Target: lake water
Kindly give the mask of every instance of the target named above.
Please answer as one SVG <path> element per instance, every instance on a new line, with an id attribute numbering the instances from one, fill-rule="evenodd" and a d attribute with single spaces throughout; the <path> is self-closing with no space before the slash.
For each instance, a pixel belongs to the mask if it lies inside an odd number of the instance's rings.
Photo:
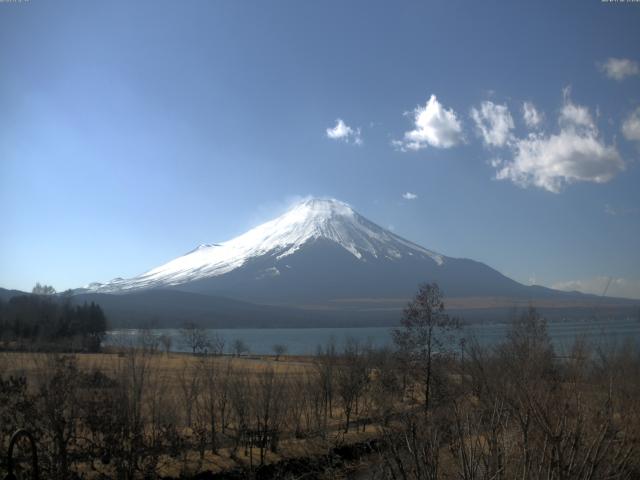
<path id="1" fill-rule="evenodd" d="M 390 327 L 376 327 L 360 328 L 326 328 L 254 329 L 222 329 L 208 330 L 209 335 L 217 335 L 224 339 L 227 352 L 236 339 L 240 339 L 248 346 L 251 354 L 273 354 L 273 345 L 282 344 L 286 346 L 288 354 L 299 355 L 315 353 L 318 345 L 324 345 L 333 340 L 339 349 L 350 336 L 362 343 L 368 343 L 380 347 L 392 344 Z M 636 319 L 610 321 L 583 321 L 549 322 L 548 329 L 551 339 L 557 352 L 561 354 L 569 350 L 577 338 L 582 337 L 596 347 L 608 348 L 618 346 L 630 341 L 640 348 L 640 322 Z M 504 339 L 509 326 L 505 324 L 475 324 L 464 327 L 462 335 L 468 337 L 474 336 L 481 345 L 495 345 Z M 121 329 L 108 332 L 103 345 L 135 345 L 141 337 L 141 331 L 134 329 Z M 154 335 L 166 334 L 172 337 L 172 351 L 190 351 L 183 341 L 180 329 L 158 329 L 150 331 Z"/>

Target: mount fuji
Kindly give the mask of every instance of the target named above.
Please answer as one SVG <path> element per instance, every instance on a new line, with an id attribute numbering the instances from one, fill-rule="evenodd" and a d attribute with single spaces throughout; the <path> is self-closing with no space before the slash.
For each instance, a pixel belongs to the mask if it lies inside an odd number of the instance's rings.
<path id="1" fill-rule="evenodd" d="M 204 317 L 217 314 L 202 306 L 208 303 L 225 304 L 225 312 L 254 312 L 239 315 L 243 318 L 268 314 L 280 318 L 358 317 L 388 321 L 397 320 L 400 311 L 420 283 L 437 282 L 446 296 L 448 305 L 454 308 L 491 310 L 530 302 L 557 307 L 567 303 L 593 304 L 597 297 L 571 292 L 562 292 L 539 286 L 525 286 L 503 275 L 485 264 L 468 259 L 452 258 L 422 247 L 383 228 L 363 217 L 347 204 L 334 199 L 307 199 L 295 205 L 281 216 L 226 242 L 201 245 L 186 254 L 130 279 L 117 278 L 106 283 L 93 283 L 75 292 L 83 297 L 89 296 L 107 305 L 135 304 L 138 310 L 159 299 L 172 308 L 173 316 L 190 316 L 194 303 L 201 306 L 196 310 Z M 189 315 L 178 307 L 189 304 Z"/>

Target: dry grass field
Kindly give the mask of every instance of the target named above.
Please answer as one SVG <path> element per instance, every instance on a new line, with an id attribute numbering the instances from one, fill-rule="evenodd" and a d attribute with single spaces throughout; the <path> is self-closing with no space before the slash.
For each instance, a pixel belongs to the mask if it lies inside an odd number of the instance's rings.
<path id="1" fill-rule="evenodd" d="M 345 414 L 336 397 L 330 408 L 317 403 L 315 413 L 308 411 L 313 408 L 306 395 L 312 391 L 308 385 L 320 386 L 318 366 L 313 357 L 293 357 L 253 356 L 249 357 L 211 356 L 171 353 L 130 351 L 65 355 L 44 353 L 0 352 L 0 375 L 4 378 L 23 377 L 28 379 L 28 390 L 34 397 L 49 389 L 58 376 L 61 359 L 72 362 L 76 371 L 90 377 L 97 372 L 127 385 L 127 390 L 134 391 L 139 387 L 141 396 L 137 399 L 143 435 L 152 437 L 168 424 L 181 439 L 180 452 L 159 451 L 155 455 L 153 471 L 162 476 L 178 477 L 204 471 L 218 472 L 278 462 L 286 458 L 299 457 L 307 458 L 326 454 L 328 450 L 340 445 L 356 443 L 376 436 L 376 426 L 370 422 L 345 432 Z M 248 446 L 239 437 L 241 429 L 278 430 L 278 449 L 258 445 Z M 75 468 L 89 478 L 103 474 L 118 476 L 114 465 L 104 465 L 94 459 L 90 461 L 77 460 Z M 211 421 L 218 423 L 215 453 L 211 447 Z M 135 410 L 136 406 L 130 404 L 132 397 L 128 395 L 121 409 Z M 83 395 L 78 387 L 73 394 L 81 404 Z M 351 415 L 351 425 L 358 423 L 358 415 Z M 245 402 L 245 411 L 232 405 Z M 370 410 L 361 410 L 361 417 L 372 414 Z M 323 421 L 318 417 L 324 413 L 327 417 Z M 81 440 L 75 446 L 85 448 Z M 80 411 L 74 406 L 69 406 L 69 410 Z M 210 401 L 213 411 L 206 410 Z M 89 434 L 81 431 L 78 437 Z M 148 444 L 155 441 L 147 438 Z"/>
<path id="2" fill-rule="evenodd" d="M 239 357 L 225 356 L 217 356 L 212 359 L 218 367 L 230 365 L 234 371 L 259 373 L 270 369 L 279 374 L 298 375 L 312 371 L 313 367 L 313 357 L 293 356 L 285 356 L 276 361 L 275 356 L 252 356 Z M 45 353 L 19 352 L 0 352 L 0 373 L 7 375 L 30 376 L 40 376 L 47 360 L 53 354 Z M 183 353 L 157 353 L 152 356 L 151 367 L 155 374 L 176 379 L 183 370 L 192 370 L 199 362 L 199 356 Z M 101 353 L 80 353 L 72 355 L 77 359 L 79 369 L 87 372 L 97 369 L 112 374 L 121 369 L 126 357 L 125 353 L 107 352 Z"/>

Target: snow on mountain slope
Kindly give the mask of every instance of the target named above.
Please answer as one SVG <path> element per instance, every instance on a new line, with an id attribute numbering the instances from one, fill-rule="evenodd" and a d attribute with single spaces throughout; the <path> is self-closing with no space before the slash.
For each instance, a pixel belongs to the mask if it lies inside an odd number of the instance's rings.
<path id="1" fill-rule="evenodd" d="M 369 259 L 385 259 L 390 261 L 414 256 L 429 259 L 439 266 L 446 261 L 445 257 L 401 238 L 362 217 L 347 204 L 334 199 L 310 199 L 301 202 L 276 219 L 265 223 L 231 240 L 218 244 L 203 244 L 186 254 L 136 277 L 129 279 L 118 278 L 104 284 L 94 282 L 85 288 L 96 292 L 115 293 L 143 289 L 173 286 L 223 275 L 243 266 L 252 259 L 266 255 L 280 259 L 292 254 L 309 242 L 319 239 L 324 239 L 335 243 L 363 262 Z"/>

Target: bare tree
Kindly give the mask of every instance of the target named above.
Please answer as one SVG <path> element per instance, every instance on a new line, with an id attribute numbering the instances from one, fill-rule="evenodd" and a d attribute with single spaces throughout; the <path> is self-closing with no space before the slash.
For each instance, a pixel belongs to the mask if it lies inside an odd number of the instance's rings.
<path id="1" fill-rule="evenodd" d="M 191 350 L 193 354 L 200 353 L 204 353 L 211 345 L 210 340 L 208 336 L 207 331 L 196 324 L 192 322 L 186 322 L 181 330 L 181 334 L 183 343 L 187 348 Z"/>
<path id="2" fill-rule="evenodd" d="M 440 449 L 442 441 L 442 433 L 439 427 L 424 422 L 415 412 L 403 412 L 399 415 L 403 428 L 399 429 L 388 427 L 383 427 L 381 432 L 385 447 L 380 451 L 382 478 L 391 479 L 414 480 L 436 480 L 449 477 L 441 477 L 441 470 Z"/>
<path id="3" fill-rule="evenodd" d="M 220 419 L 220 429 L 222 434 L 225 434 L 229 421 L 230 399 L 230 392 L 231 384 L 234 372 L 232 365 L 231 359 L 227 358 L 224 362 L 216 379 L 216 403 L 217 409 Z"/>
<path id="4" fill-rule="evenodd" d="M 304 374 L 293 376 L 291 388 L 296 390 L 298 394 L 292 407 L 292 411 L 294 415 L 299 414 L 304 425 L 300 425 L 297 418 L 293 419 L 295 420 L 294 433 L 299 437 L 303 436 L 305 430 L 310 433 L 325 432 L 326 424 L 326 391 L 324 383 L 319 380 L 319 376 L 317 372 L 305 372 Z"/>
<path id="5" fill-rule="evenodd" d="M 148 352 L 152 354 L 156 353 L 159 347 L 160 343 L 160 337 L 153 332 L 150 328 L 142 328 L 138 336 L 137 341 L 139 347 Z"/>
<path id="6" fill-rule="evenodd" d="M 165 333 L 164 333 L 160 335 L 158 339 L 163 348 L 166 355 L 170 353 L 173 340 L 171 336 Z"/>
<path id="7" fill-rule="evenodd" d="M 373 371 L 370 394 L 374 412 L 380 419 L 384 428 L 388 425 L 396 409 L 397 403 L 402 398 L 401 383 L 397 370 L 398 366 L 391 351 L 384 349 L 375 352 L 375 356 L 371 357 L 371 363 L 374 371 Z"/>
<path id="8" fill-rule="evenodd" d="M 311 407 L 308 399 L 311 392 L 307 391 L 306 375 L 302 374 L 294 374 L 288 376 L 285 388 L 286 392 L 285 397 L 287 400 L 287 412 L 286 419 L 287 425 L 297 439 L 304 436 L 305 427 L 304 422 L 306 417 L 305 414 Z"/>
<path id="9" fill-rule="evenodd" d="M 230 378 L 229 389 L 229 397 L 233 415 L 234 431 L 235 429 L 233 455 L 236 452 L 242 441 L 245 434 L 250 428 L 251 410 L 252 404 L 250 401 L 251 397 L 250 392 L 251 391 L 250 376 L 247 372 L 236 372 L 236 374 Z"/>
<path id="10" fill-rule="evenodd" d="M 266 449 L 277 452 L 278 443 L 286 409 L 284 394 L 285 390 L 286 379 L 282 374 L 278 375 L 272 368 L 268 368 L 265 372 L 262 372 L 258 375 L 257 384 L 253 391 L 252 400 L 253 423 L 257 436 L 258 444 L 260 455 L 260 464 L 264 464 Z"/>
<path id="11" fill-rule="evenodd" d="M 398 348 L 399 352 L 413 368 L 415 372 L 419 372 L 419 381 L 423 384 L 424 400 L 424 410 L 428 412 L 432 395 L 432 387 L 434 379 L 434 361 L 436 356 L 444 354 L 450 341 L 449 334 L 459 327 L 458 322 L 446 314 L 441 292 L 437 284 L 421 284 L 413 300 L 405 308 L 401 322 L 401 327 L 396 329 L 392 333 L 394 342 Z"/>
<path id="12" fill-rule="evenodd" d="M 112 444 L 118 477 L 127 480 L 131 480 L 149 467 L 144 465 L 145 451 L 145 426 L 147 422 L 144 409 L 145 397 L 153 370 L 151 362 L 153 357 L 149 351 L 132 349 L 127 352 L 121 364 L 117 366 L 116 378 L 119 384 L 114 411 L 116 428 Z"/>
<path id="13" fill-rule="evenodd" d="M 358 400 L 369 380 L 369 372 L 367 363 L 362 354 L 359 348 L 358 342 L 353 339 L 348 339 L 344 352 L 342 356 L 342 363 L 336 372 L 336 379 L 337 391 L 340 397 L 345 418 L 345 434 L 349 431 L 351 417 L 354 410 L 357 416 L 358 410 Z"/>
<path id="14" fill-rule="evenodd" d="M 47 355 L 40 367 L 42 374 L 38 395 L 40 418 L 40 427 L 43 433 L 42 445 L 46 446 L 46 450 L 44 466 L 48 477 L 56 479 L 65 479 L 70 477 L 72 458 L 71 453 L 75 446 L 78 439 L 79 409 L 77 379 L 79 375 L 76 358 L 71 356 Z"/>
<path id="15" fill-rule="evenodd" d="M 239 338 L 234 340 L 232 344 L 232 350 L 235 355 L 239 357 L 243 355 L 244 354 L 249 352 L 249 348 L 247 344 L 241 339 L 240 340 Z"/>
<path id="16" fill-rule="evenodd" d="M 200 365 L 197 363 L 193 363 L 187 359 L 178 373 L 178 382 L 185 414 L 185 422 L 187 427 L 191 428 L 193 425 L 193 411 L 201 391 L 202 386 L 201 384 Z"/>
<path id="17" fill-rule="evenodd" d="M 273 351 L 276 356 L 275 360 L 277 361 L 279 360 L 281 356 L 285 355 L 287 351 L 287 346 L 283 344 L 274 344 L 272 348 Z"/>
<path id="18" fill-rule="evenodd" d="M 209 354 L 217 356 L 223 355 L 226 342 L 224 338 L 220 335 L 218 333 L 214 333 L 211 337 L 209 343 Z"/>
<path id="19" fill-rule="evenodd" d="M 209 434 L 209 444 L 212 453 L 217 453 L 217 433 L 219 429 L 218 401 L 219 395 L 226 395 L 226 392 L 220 392 L 219 388 L 222 384 L 219 378 L 221 374 L 217 359 L 211 355 L 205 355 L 200 358 L 198 372 L 201 378 L 202 392 L 199 398 L 199 410 L 204 420 L 203 424 L 207 426 Z M 203 456 L 203 449 L 201 449 L 201 456 Z"/>
<path id="20" fill-rule="evenodd" d="M 316 353 L 315 364 L 319 378 L 319 383 L 321 387 L 322 393 L 323 421 L 323 433 L 326 433 L 328 425 L 328 419 L 333 417 L 333 404 L 335 376 L 337 357 L 335 339 L 332 337 L 324 348 L 319 345 Z"/>

